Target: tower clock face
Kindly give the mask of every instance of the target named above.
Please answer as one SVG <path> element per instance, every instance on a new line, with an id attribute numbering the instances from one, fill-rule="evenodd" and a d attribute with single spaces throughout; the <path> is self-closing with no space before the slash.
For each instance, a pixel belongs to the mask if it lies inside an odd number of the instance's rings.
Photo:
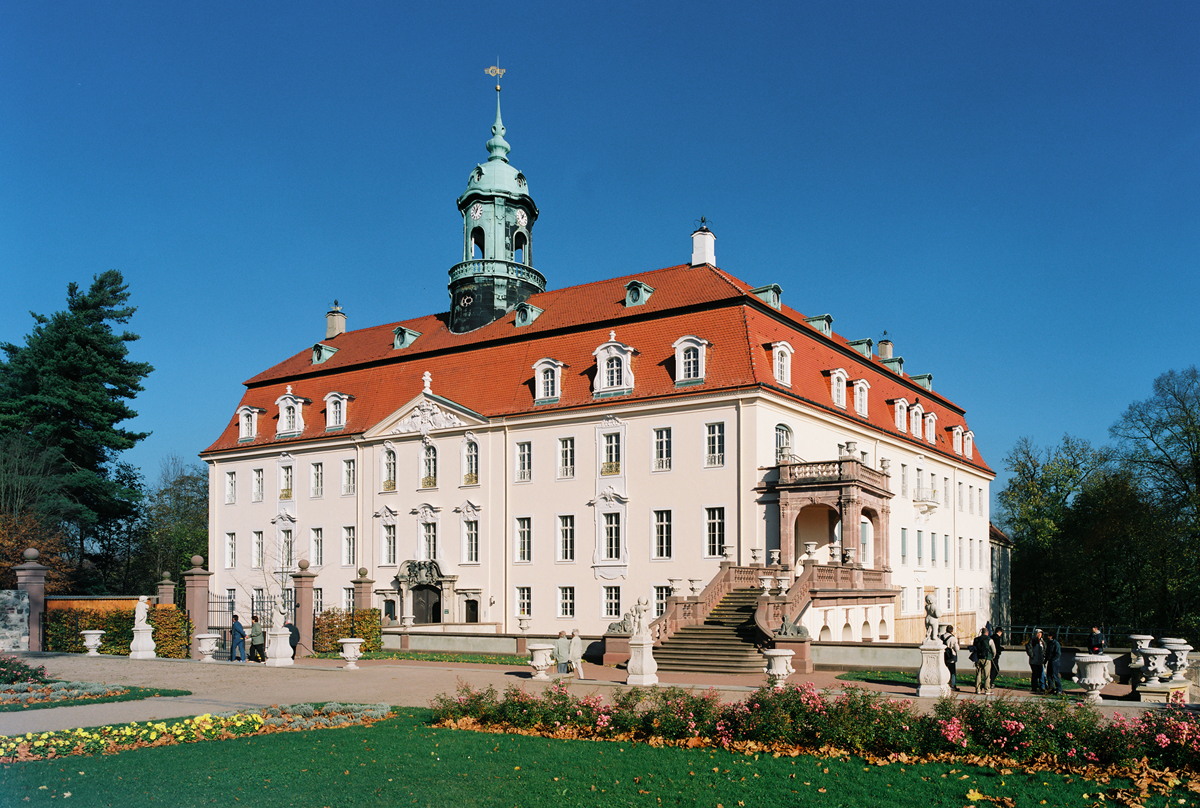
<path id="1" fill-rule="evenodd" d="M 481 218 L 483 210 L 481 203 L 475 203 L 470 210 L 470 214 L 472 219 L 477 221 Z"/>
<path id="2" fill-rule="evenodd" d="M 526 213 L 523 209 L 518 209 L 516 216 L 516 220 L 519 226 L 523 227 L 527 226 L 528 222 L 528 217 Z"/>

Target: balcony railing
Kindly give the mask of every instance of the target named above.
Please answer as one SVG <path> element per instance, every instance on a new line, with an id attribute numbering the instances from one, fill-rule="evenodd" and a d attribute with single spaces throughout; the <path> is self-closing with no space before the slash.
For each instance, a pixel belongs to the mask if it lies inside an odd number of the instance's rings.
<path id="1" fill-rule="evenodd" d="M 605 462 L 601 464 L 601 475 L 606 476 L 619 475 L 621 471 L 621 465 L 620 461 L 614 461 L 612 462 Z"/>
<path id="2" fill-rule="evenodd" d="M 938 504 L 938 492 L 932 488 L 917 487 L 914 491 L 913 496 L 913 500 L 919 502 L 926 502 Z"/>
<path id="3" fill-rule="evenodd" d="M 667 457 L 665 458 L 656 458 L 654 464 L 654 471 L 661 471 L 670 470 L 672 466 L 671 457 Z"/>
<path id="4" fill-rule="evenodd" d="M 575 467 L 572 465 L 565 465 L 559 467 L 559 477 L 565 479 L 575 477 Z"/>
<path id="5" fill-rule="evenodd" d="M 706 454 L 706 466 L 713 467 L 724 466 L 724 453 Z"/>
<path id="6" fill-rule="evenodd" d="M 450 279 L 452 283 L 462 278 L 478 275 L 503 275 L 511 278 L 523 280 L 532 283 L 542 291 L 546 289 L 546 282 L 544 277 L 541 273 L 529 266 L 515 262 L 496 259 L 473 259 L 454 265 L 450 271 Z"/>
<path id="7" fill-rule="evenodd" d="M 531 469 L 519 469 L 517 472 L 517 482 L 526 482 L 531 481 L 532 477 Z"/>

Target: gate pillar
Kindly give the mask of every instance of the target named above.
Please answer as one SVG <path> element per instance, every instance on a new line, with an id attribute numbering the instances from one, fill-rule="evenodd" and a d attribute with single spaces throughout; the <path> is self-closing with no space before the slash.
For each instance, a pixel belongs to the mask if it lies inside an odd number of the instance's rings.
<path id="1" fill-rule="evenodd" d="M 203 659 L 196 635 L 208 632 L 209 589 L 209 577 L 214 574 L 203 569 L 204 557 L 197 555 L 191 558 L 192 568 L 183 574 L 185 581 L 185 607 L 193 627 L 190 648 L 191 659 Z"/>
<path id="2" fill-rule="evenodd" d="M 299 641 L 297 649 L 297 655 L 311 655 L 314 651 L 314 618 L 313 585 L 318 573 L 308 572 L 310 564 L 307 559 L 301 559 L 298 563 L 299 571 L 291 575 L 294 582 L 295 602 L 295 624 L 299 632 Z"/>

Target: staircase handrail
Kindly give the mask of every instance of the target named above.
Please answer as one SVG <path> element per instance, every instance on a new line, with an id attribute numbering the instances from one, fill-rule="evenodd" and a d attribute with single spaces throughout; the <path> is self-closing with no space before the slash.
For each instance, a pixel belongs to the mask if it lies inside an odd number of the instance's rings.
<path id="1" fill-rule="evenodd" d="M 663 643 L 685 626 L 702 625 L 720 601 L 734 589 L 755 587 L 763 567 L 739 567 L 729 563 L 722 563 L 721 568 L 696 599 L 673 596 L 668 599 L 664 614 L 651 622 L 648 628 L 656 645 Z"/>
<path id="2" fill-rule="evenodd" d="M 759 642 L 765 644 L 773 640 L 784 620 L 791 620 L 793 615 L 799 614 L 810 601 L 813 576 L 813 571 L 817 565 L 813 563 L 807 563 L 787 591 L 776 597 L 760 597 L 754 617 L 755 624 L 760 633 Z"/>

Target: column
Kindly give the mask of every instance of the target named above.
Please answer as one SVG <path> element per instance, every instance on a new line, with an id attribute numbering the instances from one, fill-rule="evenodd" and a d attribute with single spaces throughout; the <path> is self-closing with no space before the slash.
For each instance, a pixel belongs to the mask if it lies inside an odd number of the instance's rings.
<path id="1" fill-rule="evenodd" d="M 196 555 L 191 558 L 193 568 L 184 573 L 185 587 L 185 608 L 193 625 L 190 655 L 192 659 L 203 659 L 195 635 L 208 632 L 209 588 L 209 577 L 214 574 L 203 568 L 204 560 L 202 556 Z"/>
<path id="2" fill-rule="evenodd" d="M 307 559 L 300 559 L 297 565 L 300 571 L 292 574 L 295 595 L 296 613 L 295 624 L 299 632 L 299 641 L 297 649 L 297 656 L 314 654 L 314 609 L 313 596 L 314 580 L 318 574 L 308 571 L 310 564 Z"/>
<path id="3" fill-rule="evenodd" d="M 779 491 L 779 504 L 780 560 L 781 566 L 785 568 L 792 568 L 795 564 L 795 517 L 785 492 Z"/>
<path id="4" fill-rule="evenodd" d="M 13 567 L 16 573 L 17 589 L 27 591 L 29 602 L 29 652 L 42 651 L 42 633 L 41 629 L 45 607 L 45 576 L 50 568 L 37 562 L 40 553 L 37 549 L 30 547 L 23 552 L 24 563 Z"/>

